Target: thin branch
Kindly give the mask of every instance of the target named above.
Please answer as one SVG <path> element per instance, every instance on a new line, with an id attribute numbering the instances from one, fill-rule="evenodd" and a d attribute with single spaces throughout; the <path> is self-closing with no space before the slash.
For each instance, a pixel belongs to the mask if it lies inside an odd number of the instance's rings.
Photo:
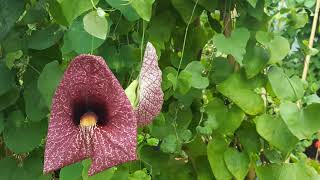
<path id="1" fill-rule="evenodd" d="M 178 76 L 181 68 L 182 62 L 184 55 L 185 48 L 187 36 L 189 28 L 190 23 L 191 24 L 193 17 L 194 14 L 199 0 L 196 1 L 194 6 L 190 17 L 186 27 L 184 37 L 182 49 L 181 56 L 179 63 L 178 69 L 177 72 L 178 72 L 176 76 L 176 79 L 178 79 Z M 177 82 L 178 84 L 178 81 Z"/>
<path id="2" fill-rule="evenodd" d="M 317 24 L 319 13 L 320 4 L 320 0 L 317 0 L 316 5 L 315 12 L 313 20 L 311 32 L 309 40 L 309 42 L 308 46 L 310 49 L 313 48 L 314 39 L 315 35 L 316 27 L 317 29 Z M 309 67 L 309 66 L 311 55 L 307 55 L 305 58 L 304 65 L 304 67 L 302 75 L 302 80 L 306 80 L 307 75 Z"/>

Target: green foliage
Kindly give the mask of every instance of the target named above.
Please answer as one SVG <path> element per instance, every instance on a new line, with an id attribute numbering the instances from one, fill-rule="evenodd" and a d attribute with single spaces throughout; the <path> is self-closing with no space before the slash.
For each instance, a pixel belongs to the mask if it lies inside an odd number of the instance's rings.
<path id="1" fill-rule="evenodd" d="M 237 150 L 230 148 L 229 148 L 225 151 L 224 156 L 224 158 L 226 165 L 228 169 L 233 175 L 237 180 L 239 180 L 244 179 L 249 169 L 249 163 L 250 163 L 248 155 L 243 152 L 238 152 Z"/>
<path id="2" fill-rule="evenodd" d="M 53 61 L 53 62 L 47 64 L 43 69 L 43 70 L 40 75 L 38 81 L 38 88 L 43 98 L 46 103 L 47 107 L 51 108 L 51 102 L 56 88 L 63 74 L 62 70 L 61 70 L 57 61 Z"/>
<path id="3" fill-rule="evenodd" d="M 257 116 L 256 123 L 256 128 L 259 135 L 265 139 L 273 146 L 277 148 L 286 155 L 286 153 L 290 152 L 295 146 L 297 144 L 298 140 L 290 131 L 286 125 L 281 118 L 277 117 L 274 117 L 270 115 L 265 114 L 258 117 Z"/>
<path id="4" fill-rule="evenodd" d="M 220 52 L 233 55 L 236 60 L 239 64 L 242 64 L 243 57 L 246 51 L 245 49 L 250 36 L 250 32 L 245 28 L 239 28 L 232 32 L 231 37 L 227 38 L 222 34 L 219 34 L 213 37 L 213 43 Z M 231 45 L 232 43 L 232 47 Z"/>
<path id="5" fill-rule="evenodd" d="M 217 180 L 228 179 L 232 179 L 232 175 L 230 171 L 228 169 L 226 164 L 224 160 L 224 154 L 226 151 L 228 147 L 228 144 L 225 139 L 222 138 L 224 137 L 219 137 L 219 136 L 214 139 L 210 141 L 207 147 L 208 154 L 208 158 L 212 171 L 214 175 Z"/>
<path id="6" fill-rule="evenodd" d="M 63 180 L 76 180 L 80 178 L 81 178 L 82 174 L 81 174 L 83 167 L 81 163 L 76 163 L 65 167 L 61 169 L 60 174 L 60 179 Z"/>
<path id="7" fill-rule="evenodd" d="M 302 82 L 299 78 L 295 77 L 289 78 L 280 68 L 276 67 L 271 67 L 268 72 L 268 79 L 272 89 L 275 95 L 281 100 L 287 100 L 294 101 L 298 100 L 302 98 L 304 94 L 304 88 Z"/>
<path id="8" fill-rule="evenodd" d="M 91 35 L 100 39 L 105 40 L 109 32 L 109 23 L 107 19 L 103 16 L 102 17 L 99 15 L 97 11 L 92 11 L 84 16 L 83 21 L 84 28 L 86 32 L 87 32 Z"/>
<path id="9" fill-rule="evenodd" d="M 315 37 L 314 48 L 308 47 L 315 0 L 268 1 L 262 0 L 231 1 L 197 0 L 80 0 L 0 0 L 0 129 L 2 144 L 0 148 L 0 179 L 75 179 L 145 180 L 180 179 L 184 180 L 245 179 L 254 173 L 260 180 L 279 179 L 319 179 L 320 164 L 309 154 L 304 151 L 316 137 L 320 129 L 319 99 L 320 68 L 319 39 Z M 93 176 L 87 174 L 91 160 L 83 160 L 46 175 L 42 175 L 43 154 L 52 98 L 66 68 L 74 57 L 80 54 L 90 54 L 102 56 L 123 87 L 133 106 L 137 103 L 137 80 L 144 48 L 148 41 L 155 46 L 159 59 L 158 63 L 162 72 L 162 88 L 164 92 L 164 103 L 161 112 L 150 125 L 138 129 L 138 145 L 137 150 L 138 160 L 125 163 L 101 172 Z M 311 61 L 306 82 L 300 79 L 303 67 L 303 60 L 306 55 L 311 55 Z"/>
<path id="10" fill-rule="evenodd" d="M 256 93 L 255 94 L 254 89 L 258 87 L 254 84 L 254 80 L 248 80 L 242 75 L 244 74 L 237 73 L 229 76 L 228 79 L 217 85 L 217 90 L 227 97 L 229 98 L 236 104 L 244 111 L 248 114 L 252 115 L 256 115 L 263 112 L 265 107 L 264 108 L 264 103 L 262 97 Z M 262 77 L 257 77 L 260 78 Z"/>

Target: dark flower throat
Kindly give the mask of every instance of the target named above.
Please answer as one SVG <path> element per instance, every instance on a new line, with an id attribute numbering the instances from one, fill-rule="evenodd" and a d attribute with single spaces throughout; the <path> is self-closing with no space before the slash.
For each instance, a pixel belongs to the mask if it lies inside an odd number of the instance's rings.
<path id="1" fill-rule="evenodd" d="M 99 98 L 92 96 L 86 96 L 88 97 L 83 97 L 73 101 L 72 106 L 73 116 L 73 120 L 75 124 L 76 125 L 80 125 L 80 120 L 83 115 L 90 112 L 94 113 L 97 117 L 97 126 L 104 126 L 107 122 L 107 118 L 108 112 L 107 114 L 107 109 L 105 109 L 106 106 L 104 101 L 99 99 Z"/>

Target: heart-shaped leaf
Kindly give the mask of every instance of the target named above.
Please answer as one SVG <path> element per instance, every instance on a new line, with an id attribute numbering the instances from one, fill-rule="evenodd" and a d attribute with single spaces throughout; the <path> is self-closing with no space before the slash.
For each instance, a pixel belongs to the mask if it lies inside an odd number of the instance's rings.
<path id="1" fill-rule="evenodd" d="M 295 136 L 301 140 L 310 138 L 313 134 L 320 130 L 320 120 L 319 122 L 320 113 L 319 108 L 320 110 L 320 104 L 311 104 L 304 108 L 300 110 L 297 106 L 296 104 L 289 102 L 285 103 L 280 104 L 280 114 L 282 118 L 287 125 L 289 129 Z"/>
<path id="2" fill-rule="evenodd" d="M 219 180 L 227 180 L 232 179 L 232 175 L 228 169 L 225 163 L 224 158 L 224 153 L 227 149 L 228 148 L 228 144 L 226 140 L 222 137 L 221 136 L 217 136 L 208 143 L 207 150 L 208 159 L 213 173 L 216 179 Z"/>
<path id="3" fill-rule="evenodd" d="M 225 96 L 229 98 L 242 109 L 246 113 L 251 115 L 255 115 L 263 112 L 264 110 L 264 102 L 260 95 L 256 94 L 254 91 L 254 89 L 250 83 L 253 83 L 254 80 L 250 81 L 246 79 L 243 74 L 237 73 L 236 73 L 231 75 L 228 79 L 217 85 L 217 90 L 223 94 Z"/>
<path id="4" fill-rule="evenodd" d="M 217 123 L 216 131 L 222 134 L 230 135 L 233 134 L 236 129 L 240 126 L 245 116 L 244 112 L 241 109 L 234 105 L 230 109 L 225 106 L 223 102 L 223 101 L 218 98 L 214 98 L 207 106 L 206 109 L 207 115 L 208 113 L 208 118 L 212 117 Z"/>
<path id="5" fill-rule="evenodd" d="M 233 31 L 230 37 L 227 38 L 222 34 L 215 35 L 213 38 L 213 42 L 216 47 L 218 50 L 219 51 L 226 54 L 230 54 L 234 56 L 235 60 L 240 64 L 242 64 L 243 56 L 245 55 L 246 51 L 246 46 L 249 39 L 250 35 L 249 31 L 245 28 L 238 28 Z"/>
<path id="6" fill-rule="evenodd" d="M 83 20 L 84 28 L 87 32 L 93 36 L 103 40 L 105 40 L 109 32 L 109 27 L 110 25 L 108 20 L 104 16 L 100 17 L 97 11 L 92 11 L 90 12 L 84 16 Z"/>
<path id="7" fill-rule="evenodd" d="M 265 114 L 256 118 L 255 123 L 256 121 L 256 127 L 257 131 L 259 134 L 261 136 L 266 140 L 272 145 L 277 148 L 286 155 L 286 154 L 294 148 L 298 141 L 298 140 L 290 131 L 287 127 L 286 125 L 280 117 L 274 117 L 270 115 Z"/>
<path id="8" fill-rule="evenodd" d="M 278 67 L 271 67 L 268 72 L 268 79 L 272 89 L 276 96 L 281 100 L 287 100 L 294 101 L 298 100 L 302 98 L 304 94 L 304 90 L 302 82 L 299 78 L 295 76 L 291 78 L 290 78 Z"/>
<path id="9" fill-rule="evenodd" d="M 237 180 L 243 180 L 245 177 L 249 169 L 250 162 L 249 158 L 247 154 L 243 152 L 240 152 L 232 148 L 228 148 L 224 153 L 224 160 L 228 169 L 233 175 Z"/>

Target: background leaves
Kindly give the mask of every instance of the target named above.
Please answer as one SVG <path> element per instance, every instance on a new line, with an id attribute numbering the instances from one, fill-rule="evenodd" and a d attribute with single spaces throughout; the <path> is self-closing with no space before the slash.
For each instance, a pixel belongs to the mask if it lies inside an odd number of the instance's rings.
<path id="1" fill-rule="evenodd" d="M 184 0 L 80 0 L 0 0 L 0 173 L 0 179 L 109 179 L 114 180 L 139 179 L 181 179 L 185 180 L 238 179 L 318 179 L 320 168 L 319 162 L 315 160 L 316 152 L 312 143 L 318 139 L 319 123 L 319 90 L 320 84 L 319 41 L 316 37 L 313 48 L 308 48 L 311 23 L 314 15 L 315 0 L 270 1 L 258 0 L 236 1 Z M 43 154 L 52 96 L 71 60 L 79 54 L 90 54 L 102 56 L 125 90 L 139 76 L 142 56 L 147 42 L 151 42 L 155 46 L 159 59 L 158 63 L 162 72 L 162 87 L 165 98 L 161 113 L 154 120 L 152 124 L 138 129 L 137 153 L 140 159 L 116 166 L 90 177 L 86 174 L 91 160 L 81 161 L 46 175 L 42 175 Z M 311 55 L 311 61 L 306 82 L 300 80 L 303 67 L 303 60 L 306 54 Z"/>

